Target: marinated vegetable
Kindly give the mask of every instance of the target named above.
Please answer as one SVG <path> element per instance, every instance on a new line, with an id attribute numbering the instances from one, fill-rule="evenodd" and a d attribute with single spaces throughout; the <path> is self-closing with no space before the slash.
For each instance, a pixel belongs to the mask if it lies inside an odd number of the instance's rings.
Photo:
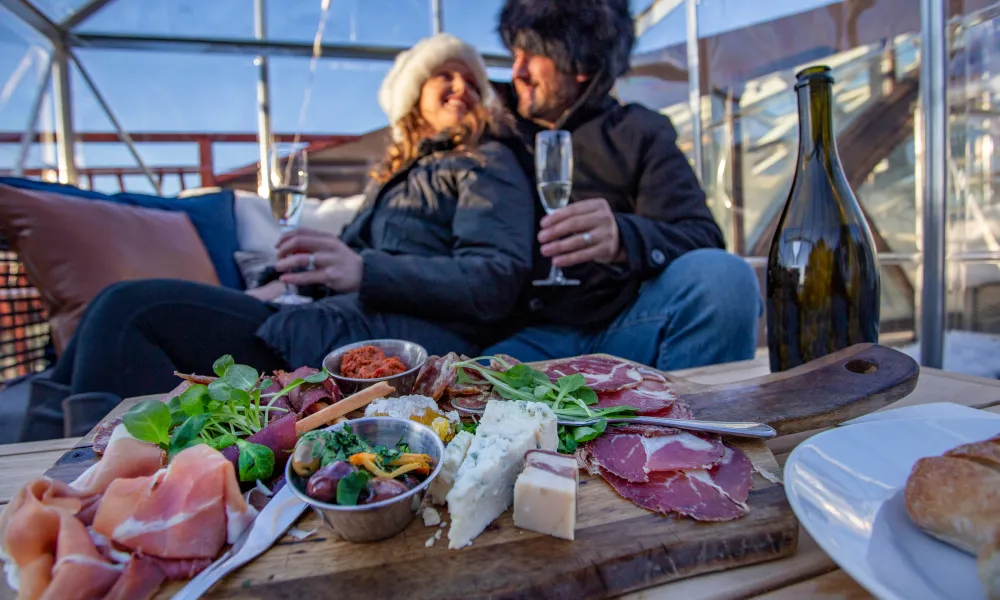
<path id="1" fill-rule="evenodd" d="M 373 446 L 353 433 L 348 424 L 336 431 L 315 431 L 302 436 L 293 453 L 292 469 L 298 476 L 307 477 L 306 493 L 318 501 L 343 505 L 369 504 L 394 497 L 407 492 L 420 484 L 433 471 L 434 461 L 429 455 L 411 452 L 407 444 L 401 440 L 392 447 L 381 445 Z"/>

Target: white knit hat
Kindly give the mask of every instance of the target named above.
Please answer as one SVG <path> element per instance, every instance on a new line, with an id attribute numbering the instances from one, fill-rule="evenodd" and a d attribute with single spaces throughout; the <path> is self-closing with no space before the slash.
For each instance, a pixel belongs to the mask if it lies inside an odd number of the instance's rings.
<path id="1" fill-rule="evenodd" d="M 435 69 L 448 60 L 459 60 L 468 66 L 471 71 L 482 102 L 488 106 L 495 102 L 495 95 L 487 74 L 485 64 L 480 54 L 474 47 L 447 33 L 441 33 L 421 40 L 410 49 L 399 53 L 393 66 L 383 81 L 378 97 L 380 106 L 389 118 L 395 139 L 400 140 L 401 132 L 397 131 L 396 123 L 412 110 L 419 100 L 423 84 L 433 73 Z"/>

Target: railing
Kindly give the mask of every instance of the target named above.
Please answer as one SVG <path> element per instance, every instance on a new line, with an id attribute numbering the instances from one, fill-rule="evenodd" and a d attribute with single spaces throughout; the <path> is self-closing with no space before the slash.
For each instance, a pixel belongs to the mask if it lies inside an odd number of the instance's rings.
<path id="1" fill-rule="evenodd" d="M 194 187 L 205 187 L 217 185 L 220 177 L 224 179 L 227 173 L 216 174 L 214 162 L 214 145 L 225 143 L 258 143 L 257 133 L 188 133 L 143 132 L 130 134 L 134 143 L 146 143 L 195 144 L 197 148 L 198 164 L 158 166 L 149 166 L 150 170 L 162 188 L 164 177 L 178 176 L 181 190 L 189 188 L 184 176 L 199 176 L 199 185 Z M 82 167 L 78 169 L 81 186 L 93 189 L 95 177 L 115 177 L 120 191 L 126 191 L 125 177 L 131 175 L 146 176 L 146 171 L 138 165 L 126 166 Z M 310 152 L 356 140 L 359 136 L 349 135 L 315 134 L 274 134 L 275 142 L 290 142 L 295 141 L 310 144 Z M 77 143 L 124 143 L 115 132 L 82 132 L 75 135 Z M 21 175 L 54 181 L 57 168 L 53 166 L 26 168 Z M 0 144 L 24 144 L 23 132 L 0 132 Z M 37 133 L 30 142 L 35 144 L 54 143 L 56 138 L 55 133 Z M 17 171 L 13 168 L 0 169 L 0 175 L 16 175 Z M 238 169 L 239 173 L 256 167 L 255 163 Z"/>

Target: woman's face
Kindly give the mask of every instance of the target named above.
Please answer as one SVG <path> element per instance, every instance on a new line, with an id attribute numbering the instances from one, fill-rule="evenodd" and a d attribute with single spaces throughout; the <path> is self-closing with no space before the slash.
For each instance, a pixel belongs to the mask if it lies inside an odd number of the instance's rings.
<path id="1" fill-rule="evenodd" d="M 472 72 L 462 61 L 450 60 L 442 64 L 423 84 L 419 104 L 420 114 L 436 133 L 454 126 L 480 102 L 480 95 L 475 85 Z"/>

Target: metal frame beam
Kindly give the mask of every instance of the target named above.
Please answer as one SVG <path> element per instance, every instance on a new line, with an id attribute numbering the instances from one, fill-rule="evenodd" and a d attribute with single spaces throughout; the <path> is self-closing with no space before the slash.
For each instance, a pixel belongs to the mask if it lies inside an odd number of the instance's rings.
<path id="1" fill-rule="evenodd" d="M 430 0 L 432 20 L 431 24 L 433 33 L 438 34 L 444 32 L 443 13 L 441 0 Z"/>
<path id="2" fill-rule="evenodd" d="M 2 6 L 47 38 L 54 44 L 60 43 L 63 36 L 63 30 L 27 0 L 0 0 L 0 6 Z"/>
<path id="3" fill-rule="evenodd" d="M 702 113 L 699 46 L 699 32 L 697 6 L 697 0 L 686 0 L 686 42 L 689 91 L 689 102 L 691 114 L 694 162 L 694 169 L 699 181 L 704 181 L 702 142 Z"/>
<path id="4" fill-rule="evenodd" d="M 19 142 L 20 146 L 14 169 L 15 176 L 19 177 L 23 176 L 26 160 L 32 144 L 37 137 L 36 130 L 37 122 L 46 93 L 50 86 L 54 57 L 54 53 L 50 53 L 49 57 L 44 69 L 41 73 L 37 85 L 37 93 L 32 105 L 29 116 Z"/>
<path id="5" fill-rule="evenodd" d="M 943 366 L 944 340 L 946 321 L 946 214 L 948 165 L 947 160 L 948 129 L 947 116 L 947 86 L 946 75 L 948 30 L 943 0 L 921 0 L 920 122 L 924 148 L 922 165 L 923 179 L 920 192 L 923 206 L 923 253 L 919 335 L 921 347 L 921 364 L 938 369 Z"/>
<path id="6" fill-rule="evenodd" d="M 75 155 L 75 130 L 73 126 L 71 92 L 70 61 L 68 48 L 61 42 L 57 42 L 53 47 L 52 82 L 56 121 L 57 149 L 59 181 L 66 184 L 75 185 L 78 181 Z"/>
<path id="7" fill-rule="evenodd" d="M 636 37 L 641 36 L 658 23 L 686 0 L 654 0 L 654 2 L 634 18 L 635 28 L 634 28 Z"/>
<path id="8" fill-rule="evenodd" d="M 190 53 L 209 53 L 260 56 L 313 56 L 314 47 L 312 43 L 228 38 L 122 35 L 110 34 L 74 33 L 71 40 L 74 47 L 90 49 L 135 50 Z M 322 44 L 321 49 L 322 58 L 387 61 L 392 62 L 397 54 L 409 48 L 399 47 L 334 44 Z M 511 67 L 512 59 L 509 55 L 486 54 L 483 59 L 489 67 Z"/>
<path id="9" fill-rule="evenodd" d="M 258 195 L 265 198 L 269 198 L 271 185 L 270 173 L 271 169 L 270 148 L 272 143 L 271 132 L 269 82 L 268 60 L 266 55 L 258 55 L 255 60 L 258 70 L 258 79 L 256 88 L 258 120 L 259 169 L 258 186 Z M 266 0 L 254 0 L 254 30 L 255 40 L 264 41 L 267 37 Z"/>
<path id="10" fill-rule="evenodd" d="M 68 31 L 77 27 L 85 21 L 93 16 L 113 0 L 92 0 L 75 11 L 60 23 L 60 27 Z"/>

